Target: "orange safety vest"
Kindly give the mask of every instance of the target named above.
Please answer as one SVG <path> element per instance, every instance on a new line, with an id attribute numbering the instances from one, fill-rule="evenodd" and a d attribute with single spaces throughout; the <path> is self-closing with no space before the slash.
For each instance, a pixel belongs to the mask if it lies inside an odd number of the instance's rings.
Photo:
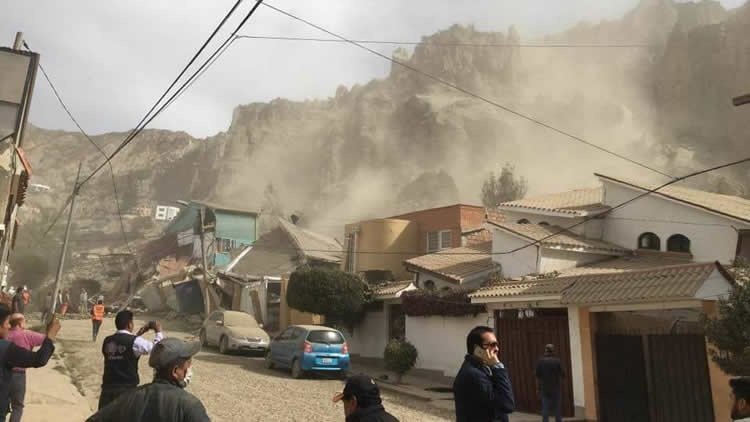
<path id="1" fill-rule="evenodd" d="M 92 318 L 93 320 L 102 321 L 103 319 L 105 307 L 102 305 L 96 304 L 93 308 L 93 312 L 94 314 Z"/>

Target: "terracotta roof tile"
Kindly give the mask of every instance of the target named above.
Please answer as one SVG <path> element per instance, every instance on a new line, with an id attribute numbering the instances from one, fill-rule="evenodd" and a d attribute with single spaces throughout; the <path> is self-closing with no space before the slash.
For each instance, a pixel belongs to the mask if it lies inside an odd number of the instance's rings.
<path id="1" fill-rule="evenodd" d="M 425 255 L 407 260 L 405 263 L 408 266 L 427 271 L 443 276 L 449 280 L 459 283 L 468 276 L 484 271 L 488 271 L 495 267 L 490 254 L 492 245 L 490 241 L 469 246 L 448 249 L 431 254 Z"/>
<path id="2" fill-rule="evenodd" d="M 712 211 L 748 222 L 750 222 L 750 200 L 735 196 L 718 194 L 674 185 L 670 185 L 659 190 L 655 194 L 703 208 Z M 598 177 L 631 186 L 645 191 L 655 189 L 657 185 L 634 182 L 619 178 L 596 174 Z"/>
<path id="3" fill-rule="evenodd" d="M 603 211 L 607 209 L 602 202 L 603 190 L 601 186 L 596 188 L 580 189 L 566 192 L 550 194 L 541 196 L 502 203 L 498 206 L 501 208 L 522 208 L 543 211 L 557 212 L 567 214 L 584 216 L 596 211 Z"/>
<path id="4" fill-rule="evenodd" d="M 478 290 L 469 296 L 473 298 L 496 297 L 527 296 L 559 296 L 564 289 L 571 284 L 568 282 L 561 282 L 556 279 L 541 280 L 514 282 L 504 282 Z"/>
<path id="5" fill-rule="evenodd" d="M 609 254 L 623 254 L 631 252 L 627 249 L 607 242 L 597 240 L 584 238 L 571 232 L 566 231 L 542 241 L 542 246 L 547 247 L 557 247 L 577 249 L 584 249 L 590 251 L 598 251 Z M 532 241 L 538 241 L 563 230 L 561 227 L 548 225 L 508 223 L 490 223 L 499 228 L 504 230 L 526 238 Z"/>
<path id="6" fill-rule="evenodd" d="M 570 286 L 564 290 L 561 302 L 565 304 L 601 304 L 643 302 L 693 298 L 703 284 L 717 267 L 715 263 L 701 263 L 699 264 L 686 264 L 640 271 L 631 271 L 616 273 L 587 275 L 557 279 L 561 282 L 571 282 Z"/>
<path id="7" fill-rule="evenodd" d="M 374 286 L 373 293 L 374 296 L 389 296 L 394 295 L 406 289 L 413 284 L 411 281 L 400 281 L 398 282 L 392 282 L 381 284 Z"/>

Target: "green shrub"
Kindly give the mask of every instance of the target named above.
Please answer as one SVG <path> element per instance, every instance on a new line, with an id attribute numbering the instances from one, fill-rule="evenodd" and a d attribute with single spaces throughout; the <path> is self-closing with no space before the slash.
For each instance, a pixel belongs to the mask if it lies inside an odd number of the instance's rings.
<path id="1" fill-rule="evenodd" d="M 325 316 L 327 323 L 332 325 L 341 324 L 349 329 L 362 319 L 369 295 L 367 287 L 359 278 L 354 275 L 337 270 L 313 269 L 302 269 L 291 274 L 286 294 L 286 299 L 289 306 L 301 311 Z"/>
<path id="2" fill-rule="evenodd" d="M 415 366 L 418 356 L 418 352 L 414 345 L 406 340 L 396 339 L 392 339 L 387 345 L 384 352 L 384 357 L 386 368 L 396 373 L 397 375 L 397 382 L 401 383 L 401 378 L 404 374 Z"/>

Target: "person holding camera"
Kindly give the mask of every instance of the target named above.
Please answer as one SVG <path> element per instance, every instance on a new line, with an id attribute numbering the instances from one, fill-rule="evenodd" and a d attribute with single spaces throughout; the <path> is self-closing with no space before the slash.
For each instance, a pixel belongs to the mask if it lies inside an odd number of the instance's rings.
<path id="1" fill-rule="evenodd" d="M 507 370 L 499 359 L 499 343 L 492 329 L 485 326 L 478 326 L 471 330 L 466 339 L 467 351 L 464 362 L 455 379 L 453 387 L 457 422 L 509 422 L 508 414 L 513 412 L 515 405 L 511 384 Z"/>
<path id="2" fill-rule="evenodd" d="M 138 371 L 138 362 L 141 356 L 150 354 L 155 345 L 163 339 L 163 335 L 160 322 L 150 321 L 135 334 L 132 333 L 134 326 L 133 313 L 127 309 L 117 313 L 114 321 L 118 332 L 105 338 L 102 347 L 102 351 L 104 358 L 104 370 L 101 395 L 99 401 L 98 408 L 101 409 L 125 393 L 137 387 L 140 382 Z M 150 342 L 141 336 L 150 330 L 155 331 L 154 339 Z"/>

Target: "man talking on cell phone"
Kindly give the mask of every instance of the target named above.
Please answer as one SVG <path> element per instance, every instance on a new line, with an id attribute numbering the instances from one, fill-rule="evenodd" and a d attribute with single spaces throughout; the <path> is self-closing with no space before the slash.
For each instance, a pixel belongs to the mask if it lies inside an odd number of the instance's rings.
<path id="1" fill-rule="evenodd" d="M 512 413 L 515 406 L 511 383 L 506 369 L 499 359 L 499 344 L 491 327 L 479 326 L 471 330 L 466 339 L 467 351 L 464 362 L 456 377 L 453 385 L 457 422 L 509 422 L 508 414 Z"/>

